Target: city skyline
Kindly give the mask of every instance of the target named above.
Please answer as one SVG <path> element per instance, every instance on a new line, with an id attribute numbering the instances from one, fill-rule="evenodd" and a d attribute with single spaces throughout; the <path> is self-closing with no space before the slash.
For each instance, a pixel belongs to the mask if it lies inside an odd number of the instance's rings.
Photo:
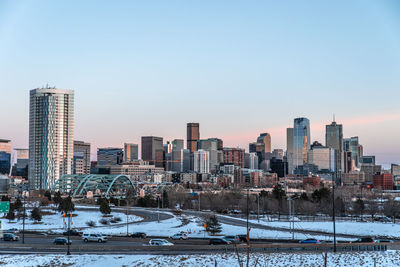
<path id="1" fill-rule="evenodd" d="M 80 9 L 75 9 L 77 2 L 61 3 L 14 1 L 3 1 L 0 5 L 0 33 L 3 37 L 0 47 L 1 92 L 7 99 L 0 108 L 0 113 L 13 116 L 2 116 L 2 129 L 0 138 L 11 139 L 15 148 L 28 148 L 28 90 L 45 84 L 75 90 L 75 139 L 91 143 L 93 156 L 97 147 L 117 146 L 122 147 L 125 142 L 140 144 L 141 136 L 162 136 L 165 140 L 186 139 L 185 123 L 193 121 L 201 123 L 201 138 L 218 137 L 223 139 L 225 146 L 248 149 L 248 143 L 264 132 L 271 133 L 273 148 L 285 148 L 286 128 L 291 126 L 293 118 L 306 116 L 310 121 L 312 141 L 324 142 L 324 127 L 331 122 L 332 115 L 336 114 L 336 121 L 344 126 L 343 137 L 359 136 L 367 154 L 376 155 L 378 164 L 399 163 L 400 143 L 396 135 L 400 128 L 400 111 L 397 104 L 400 94 L 400 79 L 397 74 L 400 69 L 399 3 L 395 1 L 383 1 L 366 5 L 361 2 L 338 1 L 330 4 L 315 2 L 307 7 L 293 1 L 290 6 L 271 2 L 257 2 L 252 5 L 225 2 L 209 4 L 192 3 L 183 5 L 161 3 L 155 4 L 122 2 L 118 5 L 103 3 L 79 3 Z"/>

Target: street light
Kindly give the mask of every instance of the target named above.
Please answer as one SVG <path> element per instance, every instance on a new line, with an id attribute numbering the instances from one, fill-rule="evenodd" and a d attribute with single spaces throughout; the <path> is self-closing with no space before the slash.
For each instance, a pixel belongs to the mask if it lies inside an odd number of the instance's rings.
<path id="1" fill-rule="evenodd" d="M 72 202 L 71 196 L 71 192 L 69 189 L 69 193 L 68 198 L 69 203 L 68 212 L 69 210 L 68 219 L 68 228 L 67 232 L 68 234 L 67 251 L 67 255 L 71 255 L 70 250 L 70 232 L 71 218 L 72 214 L 71 212 L 72 206 L 71 208 Z"/>
<path id="2" fill-rule="evenodd" d="M 336 232 L 335 215 L 335 193 L 334 195 L 335 186 L 337 175 L 337 171 L 335 171 L 335 175 L 332 175 L 332 207 L 333 217 L 332 215 L 333 222 L 333 226 L 334 242 L 334 252 L 338 251 L 337 250 L 336 243 Z M 335 182 L 334 180 L 335 177 Z"/>
<path id="3" fill-rule="evenodd" d="M 25 218 L 26 214 L 25 203 L 25 195 L 23 193 L 23 188 L 22 190 L 23 206 L 23 224 L 22 239 L 22 243 L 25 244 Z"/>

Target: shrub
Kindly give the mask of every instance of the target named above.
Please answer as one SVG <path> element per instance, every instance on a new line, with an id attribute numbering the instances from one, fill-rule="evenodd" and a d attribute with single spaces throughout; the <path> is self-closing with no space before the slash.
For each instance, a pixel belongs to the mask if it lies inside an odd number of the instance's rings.
<path id="1" fill-rule="evenodd" d="M 31 218 L 36 221 L 41 221 L 42 217 L 41 212 L 40 214 L 40 209 L 36 207 L 31 211 Z"/>
<path id="2" fill-rule="evenodd" d="M 100 208 L 99 208 L 101 213 L 107 215 L 105 214 L 109 214 L 111 213 L 111 209 L 107 201 L 102 201 L 100 204 Z"/>
<path id="3" fill-rule="evenodd" d="M 103 220 L 102 218 L 99 222 L 104 225 L 107 225 L 111 222 L 108 220 L 103 218 Z"/>
<path id="4" fill-rule="evenodd" d="M 96 225 L 96 223 L 92 220 L 88 221 L 87 220 L 86 225 L 88 225 L 90 227 L 95 227 Z"/>

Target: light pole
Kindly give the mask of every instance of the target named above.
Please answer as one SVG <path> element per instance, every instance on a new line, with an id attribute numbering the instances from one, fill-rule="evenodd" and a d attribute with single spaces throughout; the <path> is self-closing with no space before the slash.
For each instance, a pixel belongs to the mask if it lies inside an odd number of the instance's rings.
<path id="1" fill-rule="evenodd" d="M 247 233 L 247 237 L 249 237 L 249 188 L 247 188 L 247 207 L 246 211 L 247 209 L 246 216 L 246 221 Z"/>
<path id="2" fill-rule="evenodd" d="M 128 218 L 129 204 L 127 200 L 126 202 L 126 206 L 127 204 L 126 209 L 126 223 L 127 237 L 129 236 L 128 222 Z"/>
<path id="3" fill-rule="evenodd" d="M 71 255 L 70 250 L 70 232 L 71 218 L 72 214 L 71 211 L 72 207 L 71 191 L 69 190 L 68 200 L 69 204 L 68 211 L 68 228 L 67 233 L 68 233 L 67 250 L 67 255 Z"/>
<path id="4" fill-rule="evenodd" d="M 25 218 L 26 214 L 25 201 L 25 197 L 23 193 L 23 188 L 22 190 L 23 206 L 23 224 L 22 239 L 22 243 L 25 244 Z"/>
<path id="5" fill-rule="evenodd" d="M 158 218 L 158 224 L 160 221 L 159 214 L 160 202 L 160 198 L 159 197 L 157 198 L 158 202 L 158 210 L 157 214 Z"/>
<path id="6" fill-rule="evenodd" d="M 337 250 L 336 243 L 336 232 L 335 215 L 335 193 L 334 195 L 335 185 L 336 181 L 333 180 L 335 179 L 336 180 L 337 175 L 337 171 L 335 171 L 335 175 L 332 176 L 332 209 L 333 215 L 332 217 L 333 221 L 333 225 L 334 243 L 334 252 L 338 251 Z"/>
<path id="7" fill-rule="evenodd" d="M 257 194 L 257 219 L 259 223 L 259 216 L 260 218 L 259 213 L 259 194 Z"/>
<path id="8" fill-rule="evenodd" d="M 198 192 L 198 205 L 199 213 L 201 211 L 201 207 L 200 196 L 200 192 Z"/>

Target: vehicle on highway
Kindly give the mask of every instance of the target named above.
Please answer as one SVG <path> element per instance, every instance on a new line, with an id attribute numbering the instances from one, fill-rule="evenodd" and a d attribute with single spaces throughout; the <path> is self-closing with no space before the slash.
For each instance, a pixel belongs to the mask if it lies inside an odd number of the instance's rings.
<path id="1" fill-rule="evenodd" d="M 101 234 L 83 234 L 82 236 L 82 240 L 85 242 L 90 242 L 88 241 L 101 243 L 103 242 L 107 242 L 107 237 Z"/>
<path id="2" fill-rule="evenodd" d="M 136 232 L 130 235 L 132 236 L 130 237 L 135 238 L 143 238 L 143 239 L 147 237 L 146 233 L 140 232 Z"/>
<path id="3" fill-rule="evenodd" d="M 228 236 L 224 236 L 224 239 L 231 242 L 233 244 L 241 243 L 240 242 L 240 240 L 238 236 L 230 235 L 226 235 Z"/>
<path id="4" fill-rule="evenodd" d="M 64 236 L 67 236 L 69 232 L 70 237 L 71 236 L 82 236 L 83 232 L 78 231 L 74 229 L 70 229 L 72 230 L 68 230 L 64 232 L 63 233 Z"/>
<path id="5" fill-rule="evenodd" d="M 247 242 L 247 235 L 245 234 L 241 235 L 237 235 L 239 238 L 240 242 Z"/>
<path id="6" fill-rule="evenodd" d="M 351 243 L 375 243 L 375 241 L 370 237 L 364 237 L 360 238 L 354 241 L 350 242 Z"/>
<path id="7" fill-rule="evenodd" d="M 15 228 L 12 228 L 5 230 L 2 232 L 7 233 L 18 234 L 19 232 L 19 230 Z"/>
<path id="8" fill-rule="evenodd" d="M 169 238 L 176 240 L 187 240 L 188 238 L 188 236 L 186 234 L 182 233 L 179 233 L 175 234 Z"/>
<path id="9" fill-rule="evenodd" d="M 164 239 L 151 239 L 149 242 L 150 245 L 153 246 L 173 246 L 174 244 Z"/>
<path id="10" fill-rule="evenodd" d="M 67 245 L 68 243 L 68 242 L 67 238 L 61 237 L 57 237 L 59 238 L 55 238 L 53 242 L 56 245 Z M 71 239 L 69 242 L 70 246 L 72 243 Z"/>
<path id="11" fill-rule="evenodd" d="M 299 241 L 300 244 L 320 244 L 321 242 L 319 240 L 311 238 L 307 239 Z"/>
<path id="12" fill-rule="evenodd" d="M 210 239 L 209 240 L 209 245 L 228 245 L 232 243 L 224 238 L 212 238 Z"/>
<path id="13" fill-rule="evenodd" d="M 6 241 L 17 241 L 19 240 L 19 236 L 9 233 L 4 233 L 3 236 L 3 240 Z"/>
<path id="14" fill-rule="evenodd" d="M 379 240 L 374 241 L 377 243 L 394 243 L 394 241 L 393 240 L 385 239 L 381 239 Z"/>

